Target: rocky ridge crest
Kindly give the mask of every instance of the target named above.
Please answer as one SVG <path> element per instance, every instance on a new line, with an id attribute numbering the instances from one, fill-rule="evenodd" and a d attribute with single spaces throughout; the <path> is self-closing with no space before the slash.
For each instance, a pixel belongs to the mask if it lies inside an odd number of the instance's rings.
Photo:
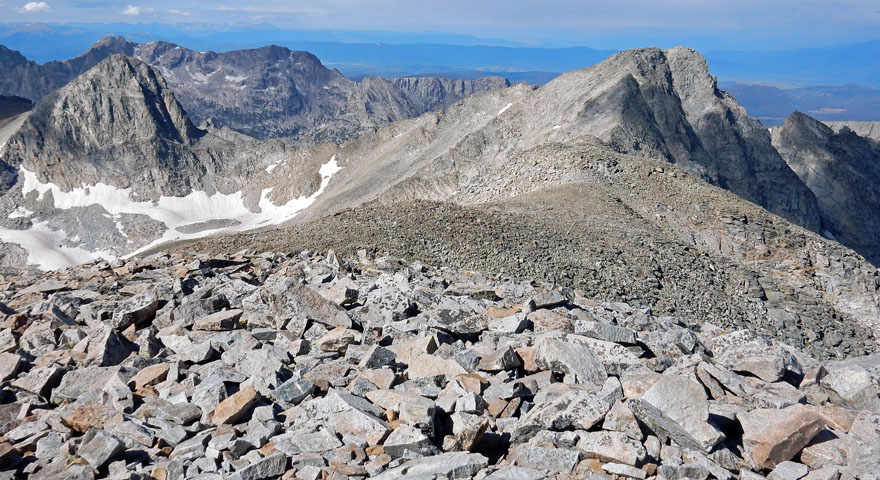
<path id="1" fill-rule="evenodd" d="M 837 132 L 845 127 L 857 134 L 861 136 L 871 138 L 880 142 L 880 122 L 823 122 Z"/>
<path id="2" fill-rule="evenodd" d="M 340 160 L 357 159 L 355 181 L 336 183 L 346 191 L 324 197 L 338 207 L 367 200 L 417 197 L 472 202 L 484 197 L 468 198 L 461 193 L 469 190 L 468 183 L 489 172 L 523 161 L 524 152 L 549 143 L 573 144 L 595 138 L 617 152 L 662 159 L 676 164 L 693 174 L 810 230 L 819 231 L 820 222 L 816 198 L 772 147 L 769 134 L 757 121 L 750 119 L 731 97 L 718 91 L 701 55 L 689 49 L 662 50 L 651 48 L 622 52 L 595 66 L 562 75 L 537 90 L 523 85 L 471 97 L 447 110 L 390 126 L 341 146 Z M 406 174 L 385 178 L 389 169 Z"/>

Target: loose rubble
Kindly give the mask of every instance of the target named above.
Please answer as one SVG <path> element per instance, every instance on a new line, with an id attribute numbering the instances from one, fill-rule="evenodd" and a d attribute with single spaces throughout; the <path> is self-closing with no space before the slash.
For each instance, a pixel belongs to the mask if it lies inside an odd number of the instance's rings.
<path id="1" fill-rule="evenodd" d="M 0 284 L 0 478 L 239 479 L 439 478 L 516 479 L 861 479 L 880 478 L 880 354 L 823 363 L 791 347 L 748 330 L 729 331 L 708 323 L 693 325 L 624 304 L 585 298 L 581 292 L 542 283 L 418 265 L 387 258 L 341 261 L 334 253 L 241 254 L 223 258 L 165 255 L 124 262 L 90 264 L 38 277 L 19 277 Z"/>

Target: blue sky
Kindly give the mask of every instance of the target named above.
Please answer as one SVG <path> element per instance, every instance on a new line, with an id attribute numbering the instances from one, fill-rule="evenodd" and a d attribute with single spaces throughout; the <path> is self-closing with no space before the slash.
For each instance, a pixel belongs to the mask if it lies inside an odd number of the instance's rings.
<path id="1" fill-rule="evenodd" d="M 700 48 L 773 50 L 806 46 L 835 45 L 880 39 L 880 0 L 735 0 L 614 0 L 610 1 L 570 0 L 543 1 L 529 0 L 445 0 L 441 2 L 410 0 L 327 0 L 320 2 L 288 1 L 235 2 L 182 0 L 145 2 L 101 0 L 0 0 L 0 17 L 9 23 L 30 22 L 106 22 L 194 24 L 209 30 L 219 25 L 269 24 L 292 29 L 383 30 L 406 32 L 432 31 L 465 34 L 483 38 L 501 38 L 523 43 L 545 46 L 583 45 L 598 48 L 625 48 L 650 44 L 688 44 Z"/>

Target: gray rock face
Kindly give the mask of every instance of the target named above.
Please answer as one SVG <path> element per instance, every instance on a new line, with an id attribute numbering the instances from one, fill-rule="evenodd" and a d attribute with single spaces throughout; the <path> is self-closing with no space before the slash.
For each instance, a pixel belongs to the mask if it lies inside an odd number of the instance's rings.
<path id="1" fill-rule="evenodd" d="M 243 468 L 230 477 L 231 480 L 256 480 L 280 477 L 286 470 L 288 459 L 284 454 L 279 452 L 261 459 L 253 464 Z"/>
<path id="2" fill-rule="evenodd" d="M 637 403 L 633 410 L 636 416 L 657 433 L 667 436 L 683 446 L 708 451 L 724 439 L 724 435 L 708 423 L 709 413 L 709 405 L 702 386 L 694 379 L 672 374 L 667 374 L 651 387 Z"/>
<path id="3" fill-rule="evenodd" d="M 846 128 L 860 136 L 880 141 L 880 122 L 859 122 L 840 121 L 836 122 L 822 122 L 831 127 L 835 132 L 839 132 Z"/>
<path id="4" fill-rule="evenodd" d="M 876 265 L 880 263 L 880 246 L 876 241 L 880 233 L 880 188 L 877 183 L 880 178 L 880 142 L 860 136 L 845 127 L 836 132 L 831 128 L 804 114 L 797 112 L 787 118 L 784 126 L 773 129 L 773 144 L 791 168 L 816 196 L 821 217 L 823 234 L 851 248 Z"/>
<path id="5" fill-rule="evenodd" d="M 99 469 L 121 452 L 124 448 L 123 443 L 118 439 L 102 431 L 96 432 L 92 431 L 84 437 L 83 443 L 78 450 L 78 455 L 91 465 L 94 469 Z"/>
<path id="6" fill-rule="evenodd" d="M 814 195 L 792 173 L 770 143 L 770 134 L 760 122 L 749 117 L 732 96 L 718 89 L 716 79 L 710 76 L 706 60 L 697 51 L 677 46 L 664 52 L 671 72 L 673 88 L 680 99 L 687 121 L 692 127 L 708 157 L 708 163 L 703 164 L 698 156 L 694 161 L 707 169 L 712 182 L 793 222 L 813 231 L 819 231 L 819 213 Z"/>
<path id="7" fill-rule="evenodd" d="M 537 366 L 559 373 L 574 376 L 579 383 L 592 384 L 597 390 L 608 376 L 599 358 L 587 347 L 553 339 L 544 339 L 536 346 L 535 361 Z"/>
<path id="8" fill-rule="evenodd" d="M 186 153 L 186 147 L 204 133 L 195 128 L 159 73 L 141 62 L 122 56 L 113 56 L 81 76 L 72 84 L 39 102 L 25 124 L 7 144 L 3 159 L 10 168 L 23 167 L 56 181 L 67 178 L 67 183 L 60 183 L 67 189 L 77 187 L 88 180 L 88 172 L 83 172 L 83 160 L 90 159 L 92 169 L 99 169 L 102 162 L 111 161 L 112 171 L 128 185 L 153 183 L 152 175 L 164 175 L 163 180 L 178 184 L 176 190 L 181 190 L 181 181 L 195 180 L 188 177 L 200 170 L 193 162 L 193 155 Z M 54 171 L 50 172 L 45 159 L 39 157 L 50 152 L 59 157 L 52 163 Z M 186 176 L 174 182 L 175 171 Z"/>

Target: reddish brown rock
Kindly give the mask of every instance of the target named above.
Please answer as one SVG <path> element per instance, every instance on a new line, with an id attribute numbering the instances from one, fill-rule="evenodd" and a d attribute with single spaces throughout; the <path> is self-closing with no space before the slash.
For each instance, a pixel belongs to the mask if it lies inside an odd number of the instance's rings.
<path id="1" fill-rule="evenodd" d="M 81 433 L 85 433 L 92 428 L 97 428 L 101 429 L 114 423 L 119 423 L 124 420 L 121 415 L 113 409 L 99 403 L 90 402 L 75 406 L 63 419 L 65 424 L 73 430 Z"/>
<path id="2" fill-rule="evenodd" d="M 147 367 L 141 370 L 131 379 L 129 383 L 134 385 L 134 390 L 140 390 L 145 387 L 155 385 L 165 380 L 171 365 L 167 363 L 162 363 Z"/>
<path id="3" fill-rule="evenodd" d="M 743 427 L 743 442 L 747 455 L 757 468 L 773 469 L 779 463 L 790 460 L 803 450 L 825 425 L 825 419 L 812 408 L 798 404 L 784 409 L 757 409 L 747 413 L 738 414 L 737 418 Z"/>
<path id="4" fill-rule="evenodd" d="M 260 400 L 260 394 L 252 387 L 246 387 L 218 404 L 212 415 L 212 423 L 216 425 L 225 424 L 234 424 L 248 412 L 254 404 Z"/>

